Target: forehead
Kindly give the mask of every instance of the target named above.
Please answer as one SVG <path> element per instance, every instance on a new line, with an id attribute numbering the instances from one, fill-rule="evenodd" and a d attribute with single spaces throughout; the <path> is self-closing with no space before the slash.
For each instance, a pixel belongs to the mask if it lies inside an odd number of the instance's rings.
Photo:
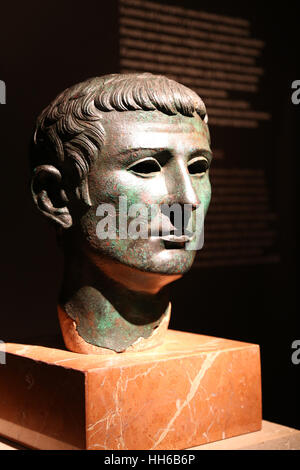
<path id="1" fill-rule="evenodd" d="M 185 144 L 189 146 L 205 148 L 209 149 L 209 133 L 207 127 L 198 115 L 191 117 L 184 116 L 180 114 L 173 116 L 169 116 L 159 111 L 131 111 L 121 112 L 113 111 L 103 116 L 102 123 L 105 130 L 104 149 L 113 147 L 113 150 L 125 150 L 128 148 L 167 148 Z"/>

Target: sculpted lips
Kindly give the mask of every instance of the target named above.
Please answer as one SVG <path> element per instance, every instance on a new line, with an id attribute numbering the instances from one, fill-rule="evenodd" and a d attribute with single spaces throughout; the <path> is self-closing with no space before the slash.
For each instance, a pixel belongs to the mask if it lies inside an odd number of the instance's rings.
<path id="1" fill-rule="evenodd" d="M 185 235 L 177 236 L 173 234 L 169 234 L 171 235 L 163 235 L 159 237 L 158 238 L 163 241 L 164 248 L 167 249 L 185 249 L 186 243 L 191 242 L 194 237 L 192 237 Z"/>
<path id="2" fill-rule="evenodd" d="M 184 243 L 188 242 L 192 240 L 193 239 L 185 235 L 179 236 L 173 235 L 169 235 L 167 236 L 161 236 L 160 238 L 164 240 L 165 241 L 177 243 Z"/>

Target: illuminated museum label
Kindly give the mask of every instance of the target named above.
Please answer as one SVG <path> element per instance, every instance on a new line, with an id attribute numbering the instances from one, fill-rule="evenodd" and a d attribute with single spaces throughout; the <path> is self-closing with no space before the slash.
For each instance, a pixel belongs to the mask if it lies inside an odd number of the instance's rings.
<path id="1" fill-rule="evenodd" d="M 120 47 L 120 72 L 127 73 L 141 71 L 163 74 L 195 90 L 205 102 L 208 112 L 209 126 L 212 134 L 214 161 L 210 173 L 213 191 L 210 211 L 206 220 L 205 250 L 196 259 L 195 266 L 208 267 L 235 265 L 269 264 L 279 262 L 277 216 L 272 201 L 272 196 L 265 170 L 267 166 L 265 159 L 271 152 L 271 114 L 267 97 L 269 91 L 265 81 L 268 72 L 264 68 L 264 56 L 267 46 L 265 40 L 255 37 L 252 23 L 247 19 L 190 9 L 185 6 L 166 5 L 161 2 L 137 0 L 119 0 Z M 294 91 L 293 100 L 300 96 L 298 89 Z"/>

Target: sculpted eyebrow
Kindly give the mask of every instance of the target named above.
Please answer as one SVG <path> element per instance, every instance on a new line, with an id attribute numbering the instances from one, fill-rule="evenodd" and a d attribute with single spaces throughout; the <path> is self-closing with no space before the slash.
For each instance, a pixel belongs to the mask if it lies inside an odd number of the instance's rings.
<path id="1" fill-rule="evenodd" d="M 145 153 L 150 154 L 148 153 L 154 154 L 163 152 L 166 149 L 162 148 L 129 148 L 120 153 L 119 155 L 126 156 L 126 155 L 137 154 Z"/>
<path id="2" fill-rule="evenodd" d="M 206 149 L 198 149 L 193 151 L 192 151 L 189 156 L 189 159 L 192 159 L 196 157 L 201 156 L 205 157 L 210 163 L 213 157 L 213 156 L 212 152 Z"/>
<path id="3" fill-rule="evenodd" d="M 155 157 L 161 165 L 165 164 L 165 163 L 172 155 L 170 151 L 164 148 L 130 148 L 132 149 L 127 149 L 119 154 L 120 156 L 129 158 L 128 159 L 128 161 L 132 161 L 145 157 Z"/>

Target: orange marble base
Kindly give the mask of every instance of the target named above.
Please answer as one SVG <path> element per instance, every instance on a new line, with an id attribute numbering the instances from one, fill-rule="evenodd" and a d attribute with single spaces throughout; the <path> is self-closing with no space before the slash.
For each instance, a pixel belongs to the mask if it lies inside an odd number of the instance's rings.
<path id="1" fill-rule="evenodd" d="M 184 449 L 261 429 L 261 388 L 259 347 L 256 345 L 169 330 L 164 344 L 155 349 L 109 356 L 83 355 L 60 349 L 29 345 L 6 344 L 6 365 L 0 365 L 0 435 L 35 449 L 48 449 L 171 450 Z"/>

